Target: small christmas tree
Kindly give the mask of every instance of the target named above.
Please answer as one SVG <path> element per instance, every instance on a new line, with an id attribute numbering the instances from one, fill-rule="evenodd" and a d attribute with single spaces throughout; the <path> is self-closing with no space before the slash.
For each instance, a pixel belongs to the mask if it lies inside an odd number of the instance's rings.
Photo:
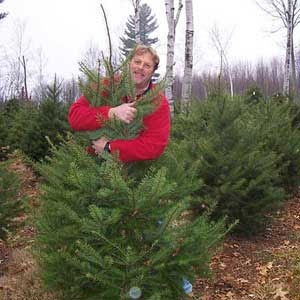
<path id="1" fill-rule="evenodd" d="M 67 105 L 60 100 L 61 89 L 61 85 L 55 76 L 53 83 L 47 86 L 45 94 L 45 98 L 39 105 L 36 116 L 30 122 L 25 132 L 26 134 L 22 141 L 21 148 L 26 155 L 35 160 L 39 160 L 50 154 L 49 147 L 46 137 L 50 139 L 52 143 L 56 144 L 60 142 L 60 136 L 65 136 L 66 132 L 69 128 L 67 120 Z"/>
<path id="2" fill-rule="evenodd" d="M 106 157 L 101 160 L 85 153 L 84 149 L 71 139 L 65 145 L 54 151 L 54 155 L 49 164 L 42 166 L 41 171 L 48 181 L 43 187 L 42 205 L 40 214 L 37 220 L 37 230 L 38 252 L 46 283 L 56 289 L 61 289 L 64 299 L 130 299 L 129 294 L 132 288 L 138 287 L 142 294 L 142 299 L 181 299 L 183 295 L 182 277 L 192 280 L 196 274 L 207 275 L 211 250 L 221 238 L 223 234 L 223 222 L 209 224 L 204 216 L 193 220 L 187 209 L 188 191 L 184 199 L 177 200 L 177 184 L 167 181 L 165 168 L 159 169 L 150 168 L 141 180 L 128 173 L 128 169 L 119 161 Z"/>
<path id="3" fill-rule="evenodd" d="M 266 228 L 269 214 L 279 208 L 286 195 L 281 185 L 280 172 L 283 166 L 281 158 L 283 153 L 275 152 L 274 140 L 280 145 L 279 139 L 286 141 L 282 132 L 275 124 L 284 124 L 289 122 L 282 122 L 283 114 L 275 115 L 271 107 L 266 107 L 264 100 L 260 103 L 251 105 L 245 104 L 245 100 L 238 97 L 232 98 L 225 95 L 219 95 L 200 104 L 196 103 L 189 113 L 176 116 L 174 134 L 176 141 L 186 144 L 186 164 L 191 164 L 199 160 L 197 175 L 202 179 L 202 187 L 195 191 L 199 198 L 193 197 L 192 202 L 192 207 L 195 213 L 201 214 L 209 208 L 211 212 L 210 216 L 216 220 L 225 215 L 230 225 L 239 219 L 238 225 L 233 229 L 241 234 L 247 235 L 255 233 Z M 296 142 L 292 143 L 286 143 L 288 149 L 295 149 Z M 288 126 L 284 126 L 284 131 L 289 133 Z M 264 106 L 266 111 L 260 111 Z M 267 118 L 270 113 L 271 119 Z M 274 127 L 278 133 L 274 132 Z M 268 147 L 269 143 L 273 146 Z"/>

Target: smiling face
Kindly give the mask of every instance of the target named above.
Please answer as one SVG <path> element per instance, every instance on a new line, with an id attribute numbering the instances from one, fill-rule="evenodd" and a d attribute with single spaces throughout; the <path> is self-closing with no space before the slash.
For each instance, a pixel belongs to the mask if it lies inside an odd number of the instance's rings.
<path id="1" fill-rule="evenodd" d="M 154 72 L 155 66 L 154 60 L 153 59 L 153 55 L 149 52 L 143 52 L 145 53 L 135 54 L 133 57 L 130 62 L 130 67 L 131 75 L 135 84 L 137 89 L 143 89 L 147 87 L 151 79 Z"/>

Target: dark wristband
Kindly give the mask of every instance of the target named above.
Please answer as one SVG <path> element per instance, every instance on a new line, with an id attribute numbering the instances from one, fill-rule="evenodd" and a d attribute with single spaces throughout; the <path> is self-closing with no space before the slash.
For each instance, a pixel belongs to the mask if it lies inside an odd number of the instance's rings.
<path id="1" fill-rule="evenodd" d="M 110 148 L 110 144 L 111 143 L 107 142 L 104 147 L 104 151 L 107 151 L 109 154 L 111 152 Z"/>

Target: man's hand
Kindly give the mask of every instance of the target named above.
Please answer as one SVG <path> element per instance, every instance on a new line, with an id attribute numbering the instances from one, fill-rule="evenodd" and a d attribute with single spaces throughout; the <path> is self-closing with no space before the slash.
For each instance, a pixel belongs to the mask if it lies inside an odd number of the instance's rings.
<path id="1" fill-rule="evenodd" d="M 109 119 L 111 119 L 115 117 L 120 120 L 127 124 L 131 123 L 134 118 L 136 110 L 135 106 L 134 108 L 135 102 L 131 102 L 133 103 L 125 103 L 115 107 L 111 108 L 108 113 Z"/>
<path id="2" fill-rule="evenodd" d="M 92 147 L 95 151 L 96 154 L 99 155 L 103 152 L 105 146 L 108 141 L 105 137 L 101 137 L 101 138 L 92 142 Z"/>

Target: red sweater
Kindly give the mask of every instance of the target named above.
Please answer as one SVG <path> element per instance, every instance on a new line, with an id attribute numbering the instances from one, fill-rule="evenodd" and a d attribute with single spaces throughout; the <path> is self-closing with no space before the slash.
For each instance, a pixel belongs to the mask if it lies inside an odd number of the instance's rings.
<path id="1" fill-rule="evenodd" d="M 118 151 L 120 160 L 124 162 L 155 159 L 159 157 L 163 152 L 168 143 L 170 130 L 170 114 L 169 105 L 167 100 L 163 93 L 159 93 L 157 97 L 159 99 L 154 99 L 154 103 L 159 102 L 158 106 L 153 113 L 148 115 L 143 118 L 144 129 L 139 134 L 136 138 L 129 140 L 114 140 L 110 141 L 111 153 Z M 72 129 L 78 131 L 95 130 L 101 128 L 101 124 L 98 117 L 99 113 L 106 121 L 108 118 L 108 112 L 111 106 L 91 107 L 85 96 L 81 96 L 78 100 L 71 105 L 69 113 L 69 122 Z"/>

